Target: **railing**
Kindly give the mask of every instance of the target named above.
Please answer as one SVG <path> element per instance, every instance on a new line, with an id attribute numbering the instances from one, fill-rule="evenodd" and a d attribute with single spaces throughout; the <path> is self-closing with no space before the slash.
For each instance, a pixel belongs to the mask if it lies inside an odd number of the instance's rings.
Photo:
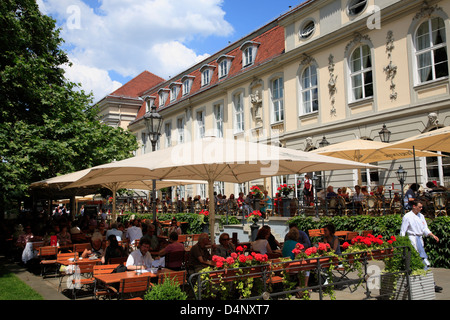
<path id="1" fill-rule="evenodd" d="M 357 286 L 365 284 L 365 299 L 378 298 L 384 298 L 380 295 L 374 295 L 371 282 L 382 274 L 373 275 L 373 270 L 369 270 L 369 261 L 373 259 L 382 259 L 395 256 L 401 256 L 405 269 L 390 273 L 383 273 L 383 275 L 392 274 L 402 274 L 406 276 L 408 288 L 410 284 L 409 277 L 411 271 L 410 266 L 411 253 L 409 247 L 397 247 L 394 251 L 376 255 L 377 252 L 368 252 L 364 251 L 351 253 L 344 253 L 337 258 L 332 256 L 299 260 L 281 261 L 277 259 L 270 261 L 266 264 L 237 268 L 205 271 L 191 274 L 188 280 L 197 300 L 202 300 L 209 290 L 220 290 L 221 285 L 235 283 L 227 288 L 236 288 L 237 283 L 251 279 L 258 279 L 261 287 L 258 293 L 242 298 L 247 300 L 270 299 L 292 295 L 309 289 L 318 291 L 320 301 L 328 290 L 347 286 L 352 290 L 351 285 Z M 320 281 L 315 285 L 304 287 L 288 287 L 284 286 L 285 275 L 296 274 L 307 271 L 314 273 L 318 280 L 328 275 L 328 283 Z M 356 273 L 356 278 L 349 278 L 351 273 Z M 412 298 L 408 289 L 408 299 Z M 329 277 L 331 269 L 333 277 Z"/>

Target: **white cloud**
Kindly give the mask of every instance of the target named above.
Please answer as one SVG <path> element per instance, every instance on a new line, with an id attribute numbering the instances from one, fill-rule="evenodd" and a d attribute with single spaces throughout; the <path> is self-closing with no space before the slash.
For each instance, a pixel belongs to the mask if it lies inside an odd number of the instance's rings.
<path id="1" fill-rule="evenodd" d="M 75 60 L 76 61 L 72 61 L 72 67 L 66 66 L 64 67 L 65 71 L 65 75 L 71 82 L 78 83 L 82 84 L 82 89 L 86 91 L 86 93 L 93 93 L 93 103 L 97 102 L 105 96 L 110 93 L 122 86 L 122 83 L 112 80 L 109 75 L 107 71 L 94 67 L 86 66 Z"/>
<path id="2" fill-rule="evenodd" d="M 190 41 L 197 39 L 204 39 L 210 36 L 229 36 L 233 31 L 232 26 L 224 19 L 225 13 L 221 7 L 223 0 L 100 0 L 100 7 L 92 8 L 80 0 L 39 0 L 38 3 L 42 12 L 55 18 L 62 29 L 61 35 L 65 42 L 69 57 L 75 63 L 69 79 L 76 82 L 72 77 L 83 79 L 82 84 L 86 91 L 93 90 L 96 97 L 116 84 L 102 72 L 113 71 L 125 77 L 135 76 L 145 69 L 166 79 L 208 56 L 208 54 L 195 52 L 189 45 Z M 106 81 L 99 85 L 96 81 Z M 86 72 L 78 76 L 78 72 Z"/>

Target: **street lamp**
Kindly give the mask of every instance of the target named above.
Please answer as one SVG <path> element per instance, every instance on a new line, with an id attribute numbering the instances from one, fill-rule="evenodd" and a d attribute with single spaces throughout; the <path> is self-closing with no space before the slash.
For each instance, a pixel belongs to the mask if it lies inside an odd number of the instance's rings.
<path id="1" fill-rule="evenodd" d="M 379 135 L 381 142 L 388 143 L 389 143 L 390 139 L 391 133 L 387 128 L 385 124 L 384 123 L 382 129 L 379 133 Z"/>
<path id="2" fill-rule="evenodd" d="M 319 143 L 319 147 L 322 148 L 327 146 L 331 144 L 327 141 L 325 136 L 323 136 L 323 138 Z"/>
<path id="3" fill-rule="evenodd" d="M 397 178 L 400 183 L 401 189 L 401 195 L 402 211 L 403 216 L 404 214 L 404 202 L 403 187 L 406 177 L 407 173 L 403 168 L 401 165 L 398 170 L 396 172 Z"/>
<path id="4" fill-rule="evenodd" d="M 156 145 L 161 134 L 161 130 L 163 119 L 161 115 L 156 111 L 156 105 L 151 105 L 150 107 L 151 100 L 147 97 L 144 99 L 147 105 L 149 111 L 145 114 L 143 118 L 145 122 L 150 140 L 152 145 L 152 152 L 156 150 Z M 156 181 L 154 178 L 152 181 L 152 201 L 153 221 L 155 225 L 155 232 L 157 235 L 156 211 Z"/>

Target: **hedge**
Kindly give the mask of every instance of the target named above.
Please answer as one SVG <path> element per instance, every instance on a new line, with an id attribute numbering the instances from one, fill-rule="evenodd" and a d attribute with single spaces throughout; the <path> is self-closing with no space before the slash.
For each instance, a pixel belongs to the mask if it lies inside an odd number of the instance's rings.
<path id="1" fill-rule="evenodd" d="M 343 230 L 360 232 L 366 230 L 372 230 L 374 235 L 381 235 L 384 237 L 389 237 L 392 235 L 399 235 L 403 216 L 399 215 L 374 216 L 360 215 L 358 216 L 346 216 L 322 217 L 319 221 L 311 217 L 296 216 L 289 220 L 288 223 L 295 223 L 299 229 L 305 231 L 312 229 L 317 229 L 322 228 L 328 224 L 334 224 L 337 230 Z M 429 237 L 425 237 L 425 249 L 433 267 L 450 269 L 450 250 L 449 246 L 450 242 L 450 217 L 445 216 L 432 219 L 427 219 L 429 229 L 439 238 L 439 243 Z"/>
<path id="2" fill-rule="evenodd" d="M 346 216 L 322 217 L 319 221 L 312 217 L 297 216 L 288 220 L 287 224 L 295 223 L 300 230 L 306 231 L 312 229 L 318 229 L 322 228 L 328 224 L 334 224 L 337 230 L 357 231 L 372 230 L 374 235 L 381 235 L 388 238 L 392 235 L 399 235 L 402 219 L 402 215 L 371 216 L 365 215 L 357 216 Z M 429 229 L 439 238 L 439 243 L 429 237 L 425 238 L 425 249 L 433 267 L 450 269 L 450 250 L 449 246 L 450 242 L 450 217 L 445 216 L 432 219 L 427 219 Z M 187 230 L 182 230 L 188 234 L 197 234 L 202 232 L 202 226 L 196 213 L 183 213 L 169 214 L 165 214 L 158 214 L 158 220 L 170 220 L 174 217 L 179 221 L 188 222 Z M 228 224 L 241 224 L 241 219 L 235 216 L 229 216 Z M 135 214 L 135 218 L 152 220 L 152 214 Z M 224 225 L 226 220 L 226 216 L 220 216 L 220 224 Z"/>
<path id="3" fill-rule="evenodd" d="M 177 221 L 184 222 L 188 222 L 186 228 L 183 232 L 187 234 L 198 234 L 202 232 L 202 225 L 199 218 L 199 215 L 195 213 L 178 213 L 174 214 L 170 213 L 162 213 L 158 215 L 158 220 L 162 221 L 171 220 L 174 216 Z M 152 213 L 145 214 L 133 213 L 136 219 L 147 220 L 152 221 L 153 217 Z M 235 216 L 228 216 L 228 224 L 242 224 L 241 219 Z M 220 224 L 225 226 L 226 222 L 226 215 L 216 215 L 216 218 L 220 218 Z"/>

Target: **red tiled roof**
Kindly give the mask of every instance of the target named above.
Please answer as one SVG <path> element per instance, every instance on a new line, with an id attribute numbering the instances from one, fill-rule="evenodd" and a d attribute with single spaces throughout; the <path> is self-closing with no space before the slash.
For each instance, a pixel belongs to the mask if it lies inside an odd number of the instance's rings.
<path id="1" fill-rule="evenodd" d="M 278 56 L 284 53 L 285 47 L 284 28 L 280 26 L 276 26 L 250 40 L 252 41 L 260 43 L 254 63 L 250 66 L 243 69 L 242 66 L 242 52 L 238 46 L 224 54 L 230 56 L 234 56 L 228 75 L 222 79 L 219 80 L 218 75 L 218 69 L 217 58 L 223 55 L 222 53 L 214 59 L 199 65 L 199 67 L 190 73 L 188 74 L 195 77 L 193 81 L 190 93 L 186 97 L 191 96 L 202 91 L 209 89 L 220 82 L 225 81 L 269 61 Z M 213 74 L 210 81 L 210 84 L 203 87 L 201 85 L 201 75 L 200 68 L 206 63 L 211 66 L 215 66 Z M 168 107 L 183 100 L 182 91 L 181 89 L 175 102 L 171 102 L 169 98 L 164 106 L 159 108 L 159 98 L 158 91 L 162 88 L 158 87 L 152 91 L 146 93 L 156 97 L 155 104 L 159 109 Z M 143 105 L 137 115 L 135 122 L 144 116 L 145 112 L 145 105 Z M 165 84 L 165 88 L 169 87 L 170 83 L 175 82 L 181 82 L 181 78 L 187 75 L 185 74 L 181 74 L 179 79 L 172 79 Z M 149 85 L 147 89 L 151 88 Z"/>
<path id="2" fill-rule="evenodd" d="M 139 97 L 142 92 L 159 84 L 166 80 L 151 73 L 152 72 L 144 71 L 143 72 L 110 94 L 111 96 L 115 96 L 130 97 L 135 98 Z"/>

